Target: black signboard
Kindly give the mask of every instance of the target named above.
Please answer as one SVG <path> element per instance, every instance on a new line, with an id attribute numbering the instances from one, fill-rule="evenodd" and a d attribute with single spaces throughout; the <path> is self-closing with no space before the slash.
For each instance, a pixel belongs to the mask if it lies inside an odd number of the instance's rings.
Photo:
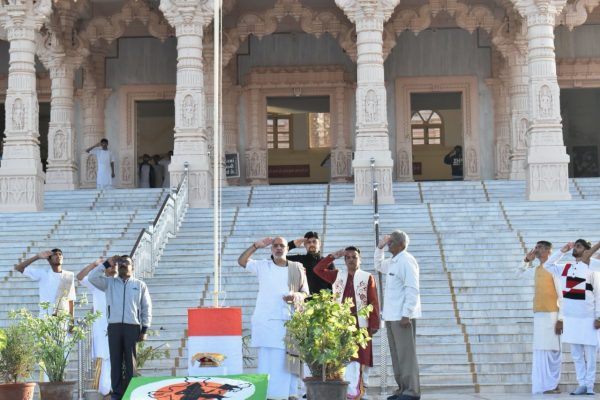
<path id="1" fill-rule="evenodd" d="M 230 154 L 225 154 L 225 170 L 227 178 L 240 178 L 239 159 L 239 153 L 232 153 Z"/>

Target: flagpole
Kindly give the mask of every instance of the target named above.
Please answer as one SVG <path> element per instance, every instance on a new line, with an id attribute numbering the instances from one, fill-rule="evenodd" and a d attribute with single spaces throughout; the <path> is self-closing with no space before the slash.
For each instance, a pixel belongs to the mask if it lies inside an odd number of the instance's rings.
<path id="1" fill-rule="evenodd" d="M 221 138 L 222 134 L 220 116 L 220 97 L 221 63 L 220 55 L 221 45 L 220 37 L 221 19 L 221 0 L 214 0 L 213 31 L 213 134 L 213 226 L 214 281 L 213 286 L 213 307 L 218 308 L 219 306 L 221 257 L 220 256 L 220 226 L 221 222 L 220 217 L 220 210 L 221 170 L 220 166 L 221 160 Z"/>

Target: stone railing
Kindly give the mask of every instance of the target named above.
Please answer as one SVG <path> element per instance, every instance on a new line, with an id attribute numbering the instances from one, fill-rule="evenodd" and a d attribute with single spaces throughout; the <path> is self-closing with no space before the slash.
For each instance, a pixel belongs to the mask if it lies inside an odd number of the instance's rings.
<path id="1" fill-rule="evenodd" d="M 142 229 L 134 246 L 130 254 L 133 261 L 134 269 L 134 275 L 138 278 L 143 279 L 152 277 L 156 266 L 160 260 L 163 251 L 169 239 L 175 235 L 181 223 L 189 205 L 188 198 L 188 187 L 189 177 L 187 164 L 186 162 L 183 178 L 175 191 L 166 197 L 154 221 L 146 228 Z"/>

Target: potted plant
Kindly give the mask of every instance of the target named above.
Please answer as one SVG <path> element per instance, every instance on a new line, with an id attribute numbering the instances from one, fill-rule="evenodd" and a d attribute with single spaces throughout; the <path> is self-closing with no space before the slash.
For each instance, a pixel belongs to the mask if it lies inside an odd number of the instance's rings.
<path id="1" fill-rule="evenodd" d="M 308 399 L 344 400 L 346 396 L 348 382 L 343 381 L 345 365 L 358 355 L 359 346 L 365 348 L 370 339 L 366 328 L 359 328 L 356 317 L 352 314 L 352 300 L 348 299 L 342 303 L 338 302 L 335 294 L 324 290 L 312 296 L 310 300 L 305 303 L 302 309 L 293 314 L 292 318 L 286 323 L 288 346 L 295 348 L 301 360 L 307 364 L 313 377 L 305 379 Z M 358 315 L 366 318 L 373 308 L 369 306 L 360 310 Z"/>
<path id="2" fill-rule="evenodd" d="M 147 361 L 156 360 L 170 357 L 170 351 L 168 343 L 163 343 L 157 346 L 148 345 L 146 340 L 141 342 L 137 342 L 136 347 L 136 364 L 138 371 L 138 376 L 140 376 L 139 369 L 143 368 Z M 159 336 L 157 331 L 151 330 L 147 332 L 149 337 L 155 336 Z"/>
<path id="3" fill-rule="evenodd" d="M 0 377 L 4 384 L 0 384 L 0 400 L 32 400 L 36 383 L 23 383 L 22 380 L 30 376 L 33 371 L 36 361 L 34 351 L 34 338 L 23 323 L 17 323 L 6 328 L 0 331 Z"/>
<path id="4" fill-rule="evenodd" d="M 94 320 L 98 318 L 100 314 L 89 311 L 85 313 L 83 317 L 74 324 L 69 313 L 64 311 L 59 311 L 55 315 L 39 317 L 35 316 L 28 309 L 22 309 L 11 313 L 12 317 L 19 320 L 34 337 L 34 352 L 42 371 L 47 375 L 49 382 L 39 382 L 40 390 L 40 396 L 42 400 L 63 400 L 72 398 L 76 381 L 65 381 L 66 375 L 66 370 L 71 352 L 75 349 L 79 341 L 85 339 L 89 333 L 89 328 Z M 50 303 L 41 303 L 42 310 L 50 307 Z M 85 304 L 85 298 L 76 305 Z"/>

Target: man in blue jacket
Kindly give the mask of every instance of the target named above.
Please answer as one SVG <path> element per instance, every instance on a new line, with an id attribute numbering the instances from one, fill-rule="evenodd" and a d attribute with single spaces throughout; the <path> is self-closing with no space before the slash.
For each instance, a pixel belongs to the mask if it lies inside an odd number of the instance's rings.
<path id="1" fill-rule="evenodd" d="M 105 276 L 105 269 L 110 267 L 108 261 L 98 266 L 88 275 L 89 282 L 101 291 L 105 292 L 107 309 L 106 314 L 108 322 L 108 337 L 111 366 L 111 381 L 112 393 L 111 400 L 120 400 L 136 370 L 136 342 L 146 340 L 147 331 L 151 324 L 152 306 L 150 296 L 146 284 L 132 276 L 133 268 L 131 257 L 123 256 L 117 260 L 118 277 Z M 125 375 L 123 378 L 122 369 L 123 362 L 125 366 Z"/>

